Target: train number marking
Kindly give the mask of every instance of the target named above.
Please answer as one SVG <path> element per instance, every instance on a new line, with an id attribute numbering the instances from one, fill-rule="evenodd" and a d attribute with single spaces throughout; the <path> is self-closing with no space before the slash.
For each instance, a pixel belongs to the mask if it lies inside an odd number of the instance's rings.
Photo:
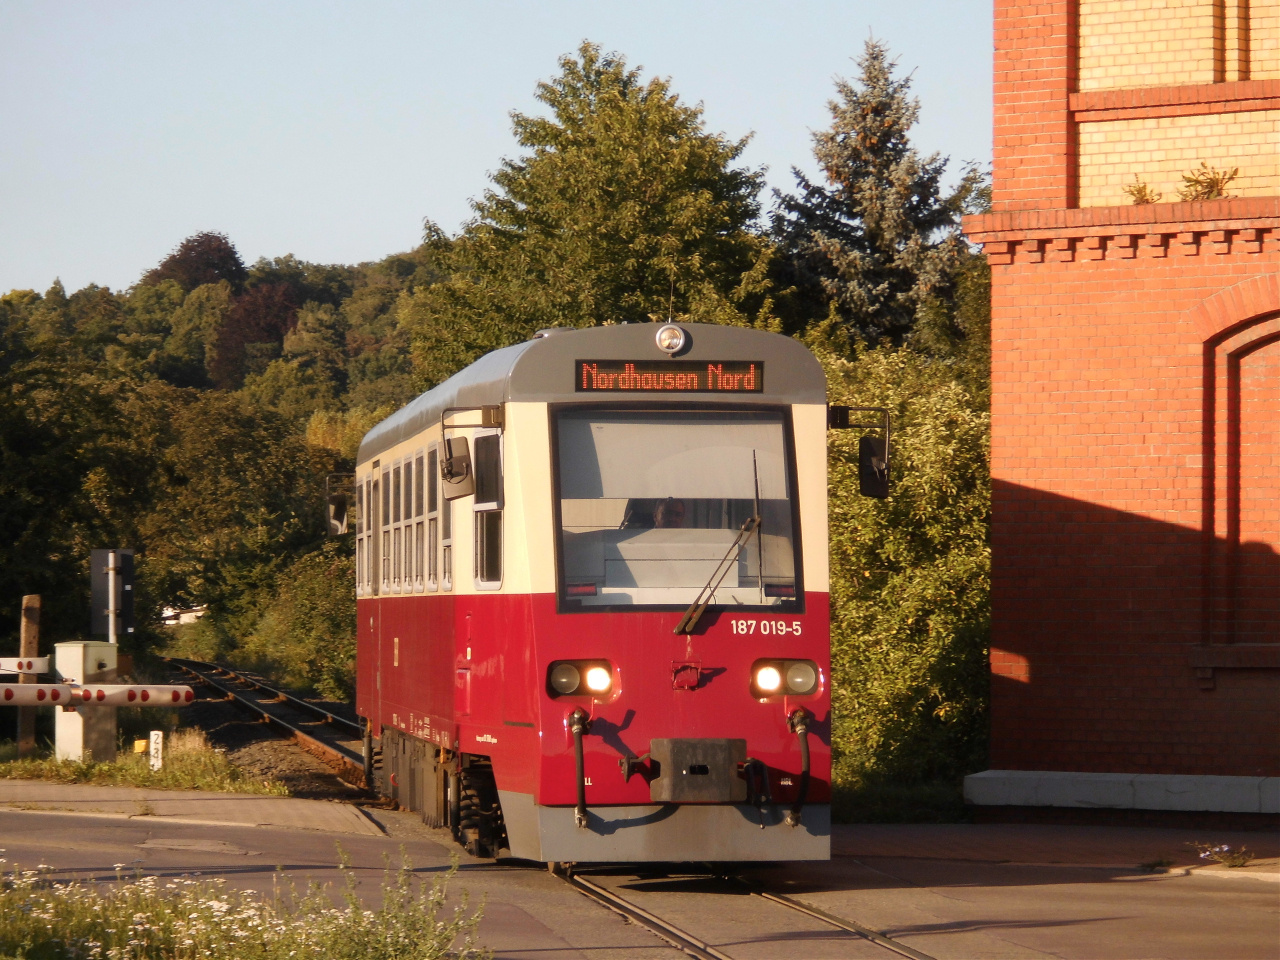
<path id="1" fill-rule="evenodd" d="M 747 635 L 758 633 L 762 635 L 787 636 L 800 636 L 802 632 L 802 621 L 763 620 L 749 619 L 733 619 L 731 623 L 732 634 Z"/>

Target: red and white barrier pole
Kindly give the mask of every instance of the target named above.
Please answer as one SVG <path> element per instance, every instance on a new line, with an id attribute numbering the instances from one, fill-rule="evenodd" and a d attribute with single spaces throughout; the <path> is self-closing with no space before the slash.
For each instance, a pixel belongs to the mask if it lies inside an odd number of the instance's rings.
<path id="1" fill-rule="evenodd" d="M 75 703 L 73 688 L 66 684 L 33 684 L 29 685 L 3 684 L 0 688 L 0 706 L 67 706 Z"/>
<path id="2" fill-rule="evenodd" d="M 0 657 L 0 674 L 38 675 L 49 673 L 49 657 L 45 657 Z"/>
<path id="3" fill-rule="evenodd" d="M 72 687 L 72 705 L 139 706 L 179 706 L 194 701 L 194 692 L 191 687 L 183 685 L 145 685 L 90 684 Z"/>

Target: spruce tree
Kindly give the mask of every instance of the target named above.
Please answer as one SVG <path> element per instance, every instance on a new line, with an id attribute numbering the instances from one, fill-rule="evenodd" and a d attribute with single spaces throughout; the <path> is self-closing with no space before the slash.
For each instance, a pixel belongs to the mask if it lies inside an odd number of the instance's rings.
<path id="1" fill-rule="evenodd" d="M 919 114 L 919 101 L 909 96 L 910 78 L 896 76 L 885 45 L 869 39 L 858 62 L 860 73 L 856 84 L 837 80 L 837 98 L 829 103 L 833 121 L 830 129 L 814 134 L 814 154 L 826 182 L 814 183 L 795 169 L 799 193 L 778 195 L 771 226 L 784 260 L 787 281 L 797 289 L 809 330 L 840 353 L 848 354 L 855 341 L 901 343 L 911 331 L 922 308 L 950 295 L 966 250 L 958 228 L 965 203 L 980 186 L 981 176 L 970 170 L 955 191 L 945 195 L 941 183 L 948 160 L 936 154 L 921 158 L 910 144 L 909 133 Z"/>

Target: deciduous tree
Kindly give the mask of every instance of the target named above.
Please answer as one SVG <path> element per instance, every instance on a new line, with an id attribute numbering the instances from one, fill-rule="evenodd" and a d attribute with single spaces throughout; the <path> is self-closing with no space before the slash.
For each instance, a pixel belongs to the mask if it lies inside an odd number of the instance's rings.
<path id="1" fill-rule="evenodd" d="M 757 214 L 761 173 L 735 166 L 746 143 L 706 131 L 700 107 L 683 104 L 663 79 L 645 81 L 616 54 L 603 54 L 598 46 L 585 42 L 576 55 L 560 59 L 561 74 L 537 87 L 537 99 L 550 110 L 548 117 L 513 113 L 514 133 L 524 154 L 502 163 L 489 190 L 474 204 L 475 218 L 449 249 L 447 279 L 416 294 L 403 311 L 416 335 L 415 358 L 425 384 L 437 382 L 484 351 L 526 338 L 541 327 L 648 321 L 678 314 L 693 319 L 748 323 L 758 319 L 767 306 L 754 267 L 767 255 L 767 245 L 750 231 Z"/>
<path id="2" fill-rule="evenodd" d="M 223 233 L 205 231 L 184 239 L 175 250 L 142 278 L 144 284 L 155 285 L 166 279 L 175 280 L 186 293 L 199 286 L 226 280 L 237 291 L 248 278 L 248 273 L 235 247 Z"/>

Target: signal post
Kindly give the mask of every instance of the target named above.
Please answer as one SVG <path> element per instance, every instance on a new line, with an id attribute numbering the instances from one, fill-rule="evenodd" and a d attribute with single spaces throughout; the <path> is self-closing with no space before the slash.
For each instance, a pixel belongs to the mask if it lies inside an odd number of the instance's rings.
<path id="1" fill-rule="evenodd" d="M 19 658 L 23 660 L 31 660 L 38 656 L 41 601 L 40 595 L 26 595 L 22 599 Z M 35 750 L 35 709 L 31 707 L 17 707 L 18 722 L 17 738 L 18 756 L 27 756 Z M 23 672 L 18 679 L 19 684 L 27 685 L 37 683 L 37 677 Z"/>

